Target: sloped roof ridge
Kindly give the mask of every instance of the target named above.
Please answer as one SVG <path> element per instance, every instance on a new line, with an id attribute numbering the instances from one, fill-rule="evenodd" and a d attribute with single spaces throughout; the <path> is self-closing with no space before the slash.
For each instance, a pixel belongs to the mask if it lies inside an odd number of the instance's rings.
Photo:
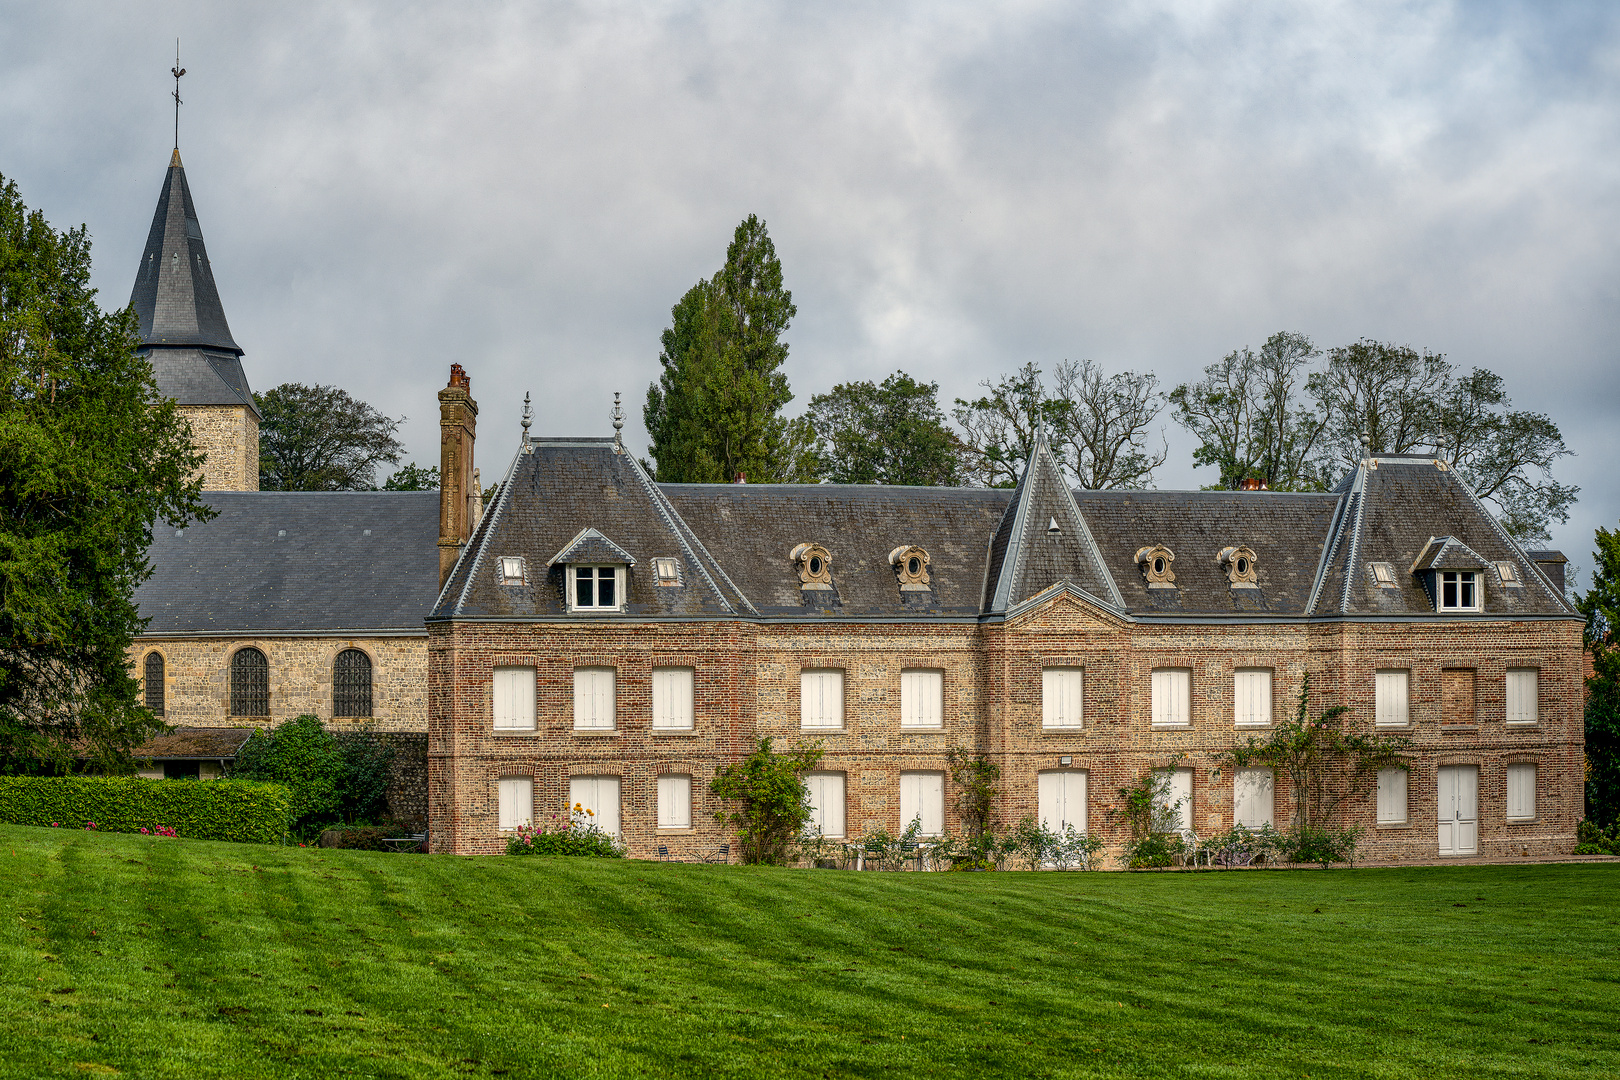
<path id="1" fill-rule="evenodd" d="M 528 449 L 528 440 L 526 434 L 518 451 L 514 456 L 499 489 L 495 506 L 485 515 L 489 520 L 487 526 L 481 520 L 477 545 L 469 543 L 462 556 L 465 560 L 468 550 L 473 555 L 461 584 L 461 589 L 450 615 L 457 615 L 464 609 L 472 583 L 475 579 L 494 527 L 509 501 L 517 468 Z M 455 568 L 445 582 L 447 586 L 455 580 Z"/>
<path id="2" fill-rule="evenodd" d="M 987 611 L 1002 611 L 1006 608 L 1016 573 L 1022 548 L 1022 538 L 1028 514 L 1029 490 L 1036 450 L 1032 450 L 1031 457 L 997 528 L 991 539 L 991 559 L 994 560 L 994 545 L 1004 526 L 1008 529 L 1008 538 L 1002 551 L 1000 565 L 996 567 L 996 589 L 987 606 Z"/>
<path id="3" fill-rule="evenodd" d="M 1334 493 L 1337 500 L 1332 521 L 1329 526 L 1325 541 L 1319 554 L 1317 567 L 1312 582 L 1312 588 L 1302 611 L 1305 616 L 1315 615 L 1316 608 L 1337 548 L 1337 543 L 1340 525 L 1352 499 L 1348 491 Z"/>
<path id="4" fill-rule="evenodd" d="M 625 454 L 630 461 L 632 471 L 647 492 L 650 500 L 683 549 L 688 561 L 698 568 L 704 579 L 726 610 L 734 612 L 735 607 L 709 572 L 707 562 L 712 562 L 717 572 L 726 580 L 726 584 L 750 611 L 757 613 L 756 609 L 746 596 L 725 574 L 724 568 L 707 550 L 664 493 L 633 455 Z"/>
<path id="5" fill-rule="evenodd" d="M 1083 550 L 1090 559 L 1094 570 L 1110 592 L 1114 607 L 1122 611 L 1125 609 L 1125 602 L 1117 583 L 1105 564 L 1088 524 L 1075 499 L 1073 492 L 1065 482 L 1060 485 L 1063 489 L 1066 505 L 1080 526 Z M 1058 478 L 1062 479 L 1061 469 Z"/>
<path id="6" fill-rule="evenodd" d="M 1518 556 L 1522 568 L 1528 569 L 1534 574 L 1546 593 L 1555 599 L 1559 606 L 1572 615 L 1580 615 L 1560 590 L 1555 588 L 1536 562 L 1529 557 L 1525 549 L 1512 537 L 1494 514 L 1490 512 L 1478 495 L 1452 465 L 1448 464 L 1444 469 L 1463 490 L 1476 508 L 1490 523 L 1498 538 L 1507 544 L 1509 549 Z"/>
<path id="7" fill-rule="evenodd" d="M 621 546 L 592 526 L 586 526 L 567 542 L 562 549 L 547 562 L 548 569 L 560 563 L 573 561 L 575 549 L 591 541 L 599 541 L 615 555 L 621 557 L 625 563 L 632 566 L 638 561 Z"/>
<path id="8" fill-rule="evenodd" d="M 1352 586 L 1356 569 L 1359 564 L 1362 532 L 1366 514 L 1366 506 L 1365 463 L 1358 465 L 1355 489 L 1357 495 L 1355 516 L 1343 572 L 1344 576 L 1341 592 L 1339 611 L 1343 614 L 1349 611 Z"/>

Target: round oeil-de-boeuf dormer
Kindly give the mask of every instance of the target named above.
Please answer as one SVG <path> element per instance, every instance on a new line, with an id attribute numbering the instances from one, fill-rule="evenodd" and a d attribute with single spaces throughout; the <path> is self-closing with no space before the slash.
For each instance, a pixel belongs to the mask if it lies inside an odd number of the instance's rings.
<path id="1" fill-rule="evenodd" d="M 801 543 L 793 548 L 789 557 L 795 564 L 799 578 L 801 590 L 808 591 L 833 589 L 830 567 L 831 556 L 825 547 L 815 543 Z"/>
<path id="2" fill-rule="evenodd" d="M 927 592 L 932 589 L 929 571 L 930 555 L 923 549 L 916 546 L 902 546 L 894 549 L 889 556 L 889 562 L 894 567 L 901 591 Z"/>
<path id="3" fill-rule="evenodd" d="M 1176 557 L 1169 548 L 1162 544 L 1140 547 L 1135 554 L 1135 561 L 1142 571 L 1149 588 L 1175 588 L 1175 575 L 1170 567 Z"/>
<path id="4" fill-rule="evenodd" d="M 1258 588 L 1257 566 L 1255 552 L 1246 546 L 1224 547 L 1218 555 L 1218 561 L 1227 577 L 1230 588 Z"/>

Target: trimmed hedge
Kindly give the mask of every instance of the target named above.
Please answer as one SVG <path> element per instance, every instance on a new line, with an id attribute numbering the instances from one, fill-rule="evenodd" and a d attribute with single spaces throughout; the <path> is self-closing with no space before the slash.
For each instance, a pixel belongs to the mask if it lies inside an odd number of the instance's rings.
<path id="1" fill-rule="evenodd" d="M 97 831 L 132 832 L 161 825 L 175 829 L 180 837 L 255 843 L 282 843 L 291 824 L 291 797 L 284 785 L 230 780 L 189 781 L 118 777 L 0 777 L 0 822 L 19 825 L 82 828 L 93 821 Z"/>

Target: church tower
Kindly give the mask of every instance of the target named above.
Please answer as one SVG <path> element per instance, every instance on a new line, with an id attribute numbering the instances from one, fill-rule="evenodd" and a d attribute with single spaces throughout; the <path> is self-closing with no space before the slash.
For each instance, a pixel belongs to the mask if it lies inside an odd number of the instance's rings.
<path id="1" fill-rule="evenodd" d="M 259 486 L 259 419 L 240 359 L 243 351 L 232 338 L 219 297 L 178 149 L 171 158 L 130 300 L 138 317 L 141 342 L 138 351 L 152 362 L 159 392 L 174 400 L 191 425 L 194 443 L 207 457 L 202 469 L 205 490 L 257 491 Z"/>

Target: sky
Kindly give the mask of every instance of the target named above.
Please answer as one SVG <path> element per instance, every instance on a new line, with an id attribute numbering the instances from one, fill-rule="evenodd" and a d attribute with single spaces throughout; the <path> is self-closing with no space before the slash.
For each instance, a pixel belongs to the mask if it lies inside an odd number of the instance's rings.
<path id="1" fill-rule="evenodd" d="M 640 412 L 672 304 L 720 266 L 734 226 L 750 212 L 766 220 L 799 312 L 787 336 L 794 413 L 837 383 L 904 372 L 937 384 L 946 404 L 1002 372 L 1074 358 L 1155 375 L 1166 390 L 1279 330 L 1301 331 L 1325 348 L 1369 337 L 1444 353 L 1456 366 L 1501 372 L 1516 407 L 1550 414 L 1574 453 L 1555 472 L 1583 493 L 1553 543 L 1589 570 L 1594 528 L 1620 518 L 1615 415 L 1620 402 L 1620 4 L 1568 3 L 794 3 L 13 3 L 0 0 L 0 170 L 55 226 L 88 225 L 103 302 L 126 304 L 173 143 L 174 38 L 182 39 L 180 147 L 227 316 L 255 390 L 291 381 L 333 383 L 398 418 L 409 461 L 437 464 L 436 397 L 453 361 L 467 368 L 480 409 L 478 459 L 487 484 L 505 469 L 517 444 L 522 396 L 533 393 L 536 433 L 608 435 L 614 392 L 623 392 L 632 447 L 645 448 Z M 1169 455 L 1156 486 L 1194 488 L 1214 478 L 1191 464 L 1192 440 L 1164 414 Z"/>

